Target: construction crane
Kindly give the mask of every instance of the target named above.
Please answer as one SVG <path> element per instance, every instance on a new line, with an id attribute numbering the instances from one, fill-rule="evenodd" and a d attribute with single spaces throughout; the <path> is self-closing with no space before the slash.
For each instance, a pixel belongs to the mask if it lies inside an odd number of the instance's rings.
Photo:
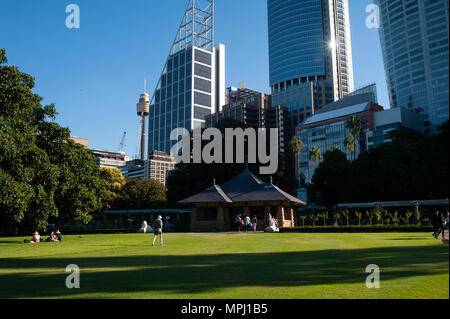
<path id="1" fill-rule="evenodd" d="M 126 146 L 125 145 L 125 140 L 127 132 L 125 131 L 123 134 L 121 141 L 119 145 L 119 152 L 120 152 L 124 151 Z"/>

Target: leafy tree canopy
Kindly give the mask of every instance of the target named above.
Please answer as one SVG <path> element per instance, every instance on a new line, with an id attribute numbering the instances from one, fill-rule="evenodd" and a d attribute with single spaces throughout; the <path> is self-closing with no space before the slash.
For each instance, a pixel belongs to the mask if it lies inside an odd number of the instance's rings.
<path id="1" fill-rule="evenodd" d="M 328 151 L 324 162 L 319 165 L 312 179 L 312 184 L 308 187 L 311 198 L 318 203 L 326 205 L 330 208 L 337 203 L 348 202 L 367 202 L 380 201 L 448 198 L 449 186 L 448 182 L 449 178 L 448 162 L 449 158 L 448 133 L 448 121 L 442 126 L 439 135 L 427 136 L 411 130 L 403 129 L 391 132 L 392 144 L 383 144 L 378 147 L 367 152 L 362 152 L 356 160 L 348 162 L 345 157 L 333 152 L 333 156 Z"/>
<path id="2" fill-rule="evenodd" d="M 109 209 L 113 208 L 120 196 L 120 192 L 126 181 L 120 170 L 117 168 L 112 168 L 106 167 L 100 169 L 100 174 L 105 186 L 106 190 L 105 198 L 103 199 L 104 209 Z"/>
<path id="3" fill-rule="evenodd" d="M 34 80 L 30 75 L 20 72 L 16 66 L 7 65 L 6 52 L 3 48 L 0 52 L 0 218 L 4 223 L 26 224 L 40 230 L 46 230 L 49 219 L 60 218 L 71 221 L 87 223 L 91 218 L 90 212 L 101 207 L 100 197 L 103 191 L 99 170 L 91 152 L 70 140 L 70 131 L 49 120 L 54 120 L 57 114 L 54 104 L 41 106 L 42 98 L 32 92 Z"/>
<path id="4" fill-rule="evenodd" d="M 121 209 L 150 209 L 163 207 L 166 203 L 166 194 L 167 190 L 164 185 L 157 181 L 152 179 L 140 178 L 131 179 L 127 177 L 125 185 L 121 189 L 119 195 L 119 202 L 118 207 Z"/>

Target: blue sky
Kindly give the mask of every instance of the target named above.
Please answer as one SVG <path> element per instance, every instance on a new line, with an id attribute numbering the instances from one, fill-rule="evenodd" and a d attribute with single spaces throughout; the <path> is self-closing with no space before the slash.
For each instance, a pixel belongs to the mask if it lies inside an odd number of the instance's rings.
<path id="1" fill-rule="evenodd" d="M 36 80 L 35 92 L 44 98 L 44 103 L 55 103 L 59 114 L 57 122 L 70 128 L 72 135 L 89 139 L 90 148 L 118 150 L 123 132 L 127 130 L 126 151 L 129 156 L 134 157 L 137 151 L 139 122 L 136 112 L 136 104 L 143 89 L 143 79 L 147 79 L 148 91 L 152 92 L 158 79 L 187 4 L 187 0 L 40 0 L 1 0 L 0 13 L 0 48 L 6 48 L 9 63 L 19 66 L 21 70 L 34 76 Z M 267 22 L 266 0 L 216 0 L 215 29 L 215 41 L 226 45 L 226 85 L 238 86 L 240 81 L 244 81 L 247 87 L 269 93 Z M 365 8 L 373 0 L 349 0 L 355 84 L 356 88 L 375 81 L 378 87 L 379 103 L 389 108 L 378 30 L 366 28 L 365 23 L 367 15 Z M 66 16 L 65 7 L 73 3 L 79 5 L 81 17 L 81 29 L 68 29 L 65 25 Z"/>

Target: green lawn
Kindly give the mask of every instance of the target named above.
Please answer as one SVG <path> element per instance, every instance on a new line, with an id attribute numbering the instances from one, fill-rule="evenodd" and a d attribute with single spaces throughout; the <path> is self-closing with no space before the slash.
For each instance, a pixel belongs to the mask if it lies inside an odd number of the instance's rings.
<path id="1" fill-rule="evenodd" d="M 330 298 L 449 298 L 449 247 L 432 238 L 429 233 L 393 234 L 166 234 L 164 247 L 151 247 L 152 235 L 144 234 L 120 235 L 87 235 L 82 239 L 77 236 L 65 236 L 63 243 L 22 244 L 23 238 L 0 238 L 0 298 L 206 298 L 210 299 L 219 298 L 293 298 L 297 299 Z M 365 285 L 365 267 L 370 264 L 377 264 L 381 269 L 381 289 L 368 289 Z M 67 289 L 65 285 L 66 274 L 65 269 L 68 264 L 77 264 L 81 269 L 81 289 Z"/>

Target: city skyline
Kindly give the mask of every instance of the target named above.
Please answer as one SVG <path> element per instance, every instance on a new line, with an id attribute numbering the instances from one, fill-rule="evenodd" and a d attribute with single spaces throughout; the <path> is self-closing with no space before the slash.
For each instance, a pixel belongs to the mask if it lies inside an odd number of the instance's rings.
<path id="1" fill-rule="evenodd" d="M 6 9 L 0 13 L 2 46 L 7 49 L 10 64 L 18 65 L 20 69 L 36 78 L 35 92 L 44 97 L 43 103 L 55 102 L 58 113 L 57 122 L 71 129 L 72 135 L 89 139 L 91 148 L 118 150 L 122 133 L 127 130 L 126 151 L 130 157 L 136 155 L 139 133 L 139 122 L 135 115 L 135 103 L 142 91 L 142 82 L 145 77 L 149 83 L 147 91 L 152 92 L 159 76 L 187 1 L 157 4 L 140 1 L 132 8 L 118 4 L 99 1 L 94 4 L 86 1 L 77 1 L 81 12 L 81 29 L 71 30 L 65 28 L 65 7 L 68 3 L 63 4 L 52 1 L 39 5 L 23 0 L 6 3 Z M 237 12 L 230 2 L 216 1 L 215 43 L 225 43 L 227 48 L 226 75 L 226 86 L 234 86 L 241 80 L 246 82 L 249 88 L 269 93 L 268 51 L 267 44 L 267 10 L 265 0 L 246 1 Z M 377 29 L 368 29 L 364 23 L 368 15 L 364 9 L 373 1 L 350 1 L 350 11 L 355 81 L 355 89 L 373 81 L 377 83 L 380 104 L 389 107 L 378 33 Z M 155 13 L 147 23 L 141 22 L 147 11 Z M 232 18 L 241 22 L 231 25 L 226 22 Z M 12 18 L 4 12 L 21 12 Z M 43 11 L 47 18 L 43 22 L 38 18 Z M 24 26 L 37 25 L 33 30 Z"/>

